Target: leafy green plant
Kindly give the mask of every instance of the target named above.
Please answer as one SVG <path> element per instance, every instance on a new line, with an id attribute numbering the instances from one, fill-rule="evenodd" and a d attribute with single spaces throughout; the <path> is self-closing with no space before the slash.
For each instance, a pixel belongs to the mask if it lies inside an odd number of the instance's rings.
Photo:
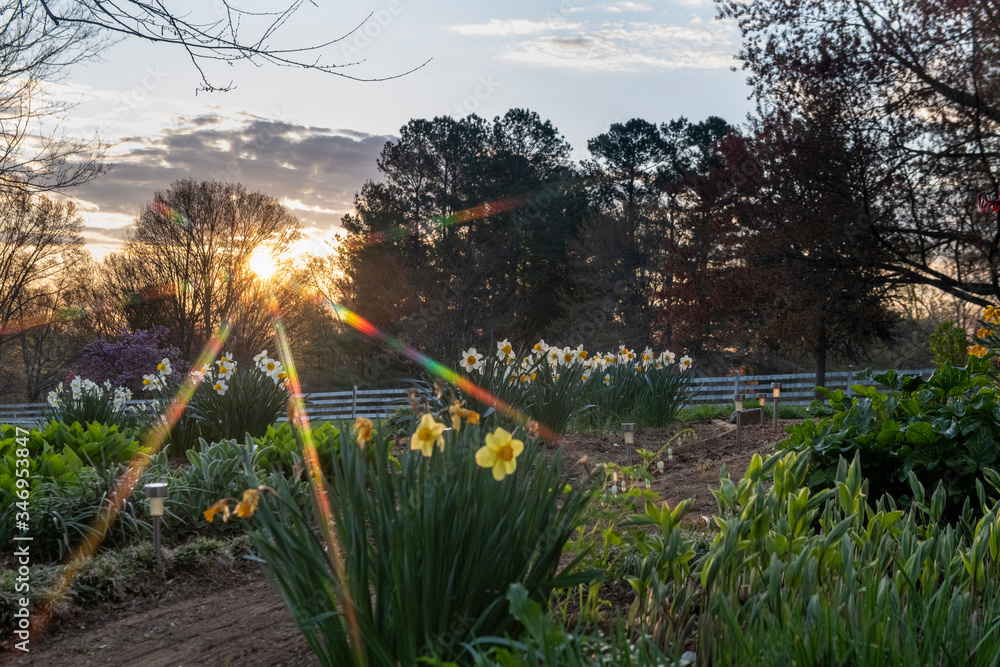
<path id="1" fill-rule="evenodd" d="M 932 487 L 942 482 L 947 498 L 947 517 L 954 518 L 965 499 L 975 492 L 976 484 L 984 482 L 984 470 L 996 467 L 1000 458 L 1000 403 L 987 360 L 971 357 L 967 369 L 945 364 L 928 379 L 889 372 L 874 377 L 869 373 L 861 376 L 879 383 L 888 390 L 881 394 L 872 386 L 856 385 L 852 387 L 856 397 L 848 398 L 844 392 L 820 389 L 828 398 L 826 405 L 815 401 L 809 410 L 819 419 L 788 427 L 789 438 L 775 445 L 781 451 L 811 451 L 810 485 L 827 489 L 833 484 L 841 457 L 852 459 L 857 452 L 863 456 L 872 494 L 889 494 L 905 504 L 911 497 L 908 479 L 911 471 L 921 483 Z"/>
<path id="2" fill-rule="evenodd" d="M 968 357 L 968 336 L 965 330 L 958 327 L 954 321 L 949 320 L 940 323 L 929 337 L 930 347 L 936 364 L 950 364 L 956 366 L 964 366 Z"/>
<path id="3" fill-rule="evenodd" d="M 296 471 L 302 460 L 299 443 L 292 425 L 288 422 L 283 422 L 276 428 L 270 424 L 263 435 L 253 438 L 253 446 L 260 448 L 255 453 L 255 467 L 260 470 L 271 470 L 278 471 L 289 477 L 294 476 Z M 312 429 L 312 438 L 324 475 L 332 475 L 332 462 L 335 456 L 339 456 L 341 431 L 329 422 L 325 422 Z"/>
<path id="4" fill-rule="evenodd" d="M 526 442 L 515 472 L 499 482 L 474 459 L 483 439 L 479 426 L 465 425 L 459 433 L 447 433 L 443 450 L 434 449 L 430 458 L 412 449 L 401 456 L 399 469 L 388 461 L 392 440 L 378 435 L 365 446 L 379 451 L 374 463 L 359 447 L 344 447 L 333 465 L 334 474 L 326 490 L 333 509 L 333 523 L 346 566 L 343 581 L 334 572 L 330 553 L 312 531 L 310 517 L 294 504 L 283 481 L 276 486 L 277 502 L 264 497 L 257 512 L 262 529 L 254 535 L 254 543 L 316 655 L 325 666 L 353 663 L 349 625 L 338 597 L 347 595 L 369 665 L 413 664 L 421 655 L 451 661 L 463 654 L 463 644 L 483 634 L 501 634 L 514 628 L 514 620 L 502 605 L 509 584 L 520 582 L 533 600 L 543 602 L 554 589 L 588 580 L 596 574 L 577 572 L 579 557 L 561 568 L 560 557 L 567 539 L 580 523 L 593 491 L 587 482 L 573 484 L 566 460 L 557 452 L 550 461 L 537 441 Z"/>
<path id="5" fill-rule="evenodd" d="M 96 423 L 107 425 L 116 425 L 122 429 L 135 429 L 142 425 L 142 419 L 134 406 L 125 404 L 131 397 L 131 391 L 123 387 L 112 388 L 110 382 L 100 385 L 77 376 L 72 381 L 68 390 L 64 388 L 62 383 L 48 395 L 49 408 L 44 413 L 43 422 L 57 421 L 67 424 L 79 423 L 85 425 Z"/>
<path id="6" fill-rule="evenodd" d="M 967 500 L 954 525 L 943 523 L 947 495 L 941 483 L 929 498 L 913 471 L 907 476 L 913 498 L 907 510 L 899 509 L 890 495 L 871 503 L 870 483 L 863 478 L 860 453 L 850 465 L 841 458 L 830 489 L 810 489 L 808 481 L 812 451 L 778 453 L 765 460 L 755 455 L 743 479 L 734 482 L 723 469 L 717 494 L 720 516 L 714 518 L 719 531 L 697 571 L 703 591 L 699 621 L 698 658 L 709 664 L 949 664 L 996 665 L 1000 641 L 1000 598 L 994 583 L 1000 574 L 1000 474 L 987 470 L 987 485 L 975 487 L 976 512 Z"/>
<path id="7" fill-rule="evenodd" d="M 203 382 L 195 393 L 188 408 L 198 421 L 200 437 L 210 442 L 218 442 L 225 439 L 243 440 L 246 435 L 253 437 L 263 436 L 267 430 L 287 409 L 288 394 L 283 384 L 275 382 L 258 368 L 234 371 L 227 380 L 228 389 L 224 393 L 214 390 L 211 380 Z"/>

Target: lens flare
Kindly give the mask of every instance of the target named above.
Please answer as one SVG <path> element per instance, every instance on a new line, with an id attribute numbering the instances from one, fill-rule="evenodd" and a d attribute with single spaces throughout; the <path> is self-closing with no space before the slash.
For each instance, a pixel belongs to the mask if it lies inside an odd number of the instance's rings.
<path id="1" fill-rule="evenodd" d="M 80 544 L 73 549 L 59 578 L 45 599 L 41 601 L 32 621 L 32 629 L 41 634 L 47 625 L 55 604 L 67 591 L 74 578 L 100 545 L 112 524 L 133 492 L 141 477 L 161 448 L 165 439 L 179 419 L 201 381 L 201 377 L 191 374 L 183 383 L 167 408 L 164 415 L 165 421 L 150 431 L 144 444 L 150 455 L 140 454 L 133 458 L 121 476 L 94 524 Z M 212 365 L 229 333 L 229 325 L 223 325 L 199 355 L 196 368 Z"/>

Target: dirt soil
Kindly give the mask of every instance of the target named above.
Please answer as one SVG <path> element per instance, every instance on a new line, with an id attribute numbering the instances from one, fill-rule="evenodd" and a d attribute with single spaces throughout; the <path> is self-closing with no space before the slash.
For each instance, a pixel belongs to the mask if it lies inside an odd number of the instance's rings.
<path id="1" fill-rule="evenodd" d="M 197 575 L 178 577 L 163 584 L 158 595 L 130 600 L 122 604 L 94 609 L 59 619 L 40 636 L 33 632 L 28 655 L 5 646 L 7 653 L 0 653 L 0 664 L 7 666 L 33 665 L 40 667 L 86 667 L 100 665 L 158 667 L 314 666 L 318 664 L 280 596 L 264 576 L 258 565 L 248 563 L 212 580 Z"/>
<path id="2" fill-rule="evenodd" d="M 36 665 L 40 667 L 86 667 L 100 665 L 156 667 L 191 666 L 221 667 L 254 666 L 293 667 L 318 664 L 280 597 L 255 564 L 246 563 L 224 573 L 182 575 L 162 585 L 158 593 L 72 614 L 55 621 L 43 634 L 33 633 L 29 655 L 14 651 L 8 644 L 0 654 L 0 665 Z M 740 446 L 736 444 L 735 427 L 722 421 L 692 423 L 680 428 L 637 431 L 634 447 L 657 451 L 680 431 L 684 431 L 670 443 L 674 455 L 662 473 L 654 472 L 653 488 L 672 505 L 691 496 L 697 501 L 689 516 L 697 523 L 718 509 L 710 488 L 717 485 L 719 469 L 725 462 L 732 477 L 741 477 L 754 453 L 764 454 L 782 434 L 771 429 L 769 421 L 763 429 L 756 425 L 743 427 Z M 561 441 L 571 455 L 586 456 L 590 463 L 611 462 L 625 465 L 628 454 L 620 433 L 602 435 L 569 434 Z M 633 463 L 641 459 L 633 453 Z"/>

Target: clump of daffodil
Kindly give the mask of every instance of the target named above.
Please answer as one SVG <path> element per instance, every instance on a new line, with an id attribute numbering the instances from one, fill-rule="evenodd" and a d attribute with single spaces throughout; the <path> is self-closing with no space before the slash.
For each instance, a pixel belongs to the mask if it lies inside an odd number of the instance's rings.
<path id="1" fill-rule="evenodd" d="M 494 432 L 486 435 L 485 445 L 478 450 L 475 456 L 476 462 L 479 466 L 492 469 L 494 480 L 501 481 L 506 475 L 513 474 L 516 469 L 516 457 L 522 453 L 524 446 L 523 441 L 514 439 L 511 433 L 499 426 Z"/>
<path id="2" fill-rule="evenodd" d="M 358 417 L 355 421 L 353 429 L 359 446 L 363 449 L 366 443 L 372 440 L 373 423 L 370 419 L 362 417 Z"/>
<path id="3" fill-rule="evenodd" d="M 420 450 L 424 456 L 430 457 L 433 453 L 433 448 L 436 443 L 443 450 L 444 442 L 443 433 L 445 429 L 445 425 L 435 421 L 433 417 L 429 414 L 424 414 L 417 426 L 415 431 L 411 438 L 410 450 Z"/>
<path id="4" fill-rule="evenodd" d="M 984 316 L 984 320 L 987 322 L 993 322 L 1000 323 L 1000 308 L 993 306 L 989 306 L 985 309 Z"/>
<path id="5" fill-rule="evenodd" d="M 463 418 L 468 424 L 478 424 L 480 420 L 480 416 L 478 412 L 463 407 L 463 403 L 456 400 L 449 407 L 449 413 L 451 417 L 453 427 L 456 432 L 460 432 Z"/>
<path id="6" fill-rule="evenodd" d="M 989 350 L 988 348 L 982 345 L 977 344 L 970 347 L 968 351 L 969 355 L 974 356 L 981 358 L 987 354 Z"/>
<path id="7" fill-rule="evenodd" d="M 260 486 L 256 489 L 249 489 L 245 490 L 241 501 L 237 502 L 234 511 L 236 515 L 241 518 L 248 518 L 252 516 L 256 510 L 260 499 L 260 490 L 267 489 L 273 491 L 270 487 Z M 215 516 L 221 512 L 223 521 L 227 522 L 232 513 L 228 504 L 234 500 L 230 498 L 223 498 L 215 503 L 203 513 L 205 519 L 211 524 L 214 520 Z"/>

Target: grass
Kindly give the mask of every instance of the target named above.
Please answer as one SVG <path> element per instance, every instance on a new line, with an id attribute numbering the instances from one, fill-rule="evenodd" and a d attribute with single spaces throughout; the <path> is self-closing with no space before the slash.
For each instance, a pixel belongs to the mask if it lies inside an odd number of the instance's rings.
<path id="1" fill-rule="evenodd" d="M 734 410 L 731 405 L 720 406 L 712 405 L 696 405 L 682 409 L 678 414 L 678 420 L 682 423 L 711 420 L 716 419 L 728 420 Z M 805 419 L 810 418 L 805 408 L 808 406 L 790 405 L 779 405 L 779 419 Z M 752 409 L 757 407 L 756 401 L 744 401 L 744 409 Z M 767 405 L 765 409 L 765 416 L 773 419 L 773 406 Z"/>

